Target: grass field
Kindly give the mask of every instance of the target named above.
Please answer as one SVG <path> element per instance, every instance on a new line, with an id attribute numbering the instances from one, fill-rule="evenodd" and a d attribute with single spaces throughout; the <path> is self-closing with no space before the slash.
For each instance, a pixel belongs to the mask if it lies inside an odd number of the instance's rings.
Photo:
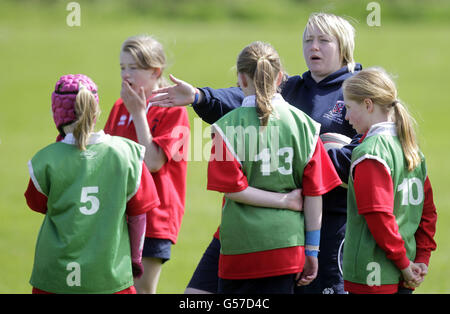
<path id="1" fill-rule="evenodd" d="M 237 54 L 245 45 L 255 40 L 271 42 L 281 55 L 286 69 L 291 74 L 303 73 L 306 69 L 301 52 L 301 33 L 310 11 L 299 12 L 297 19 L 282 22 L 258 21 L 206 21 L 157 19 L 147 18 L 141 14 L 111 17 L 103 14 L 101 7 L 82 4 L 81 27 L 69 27 L 66 23 L 67 13 L 64 0 L 50 9 L 38 6 L 15 5 L 10 2 L 0 7 L 0 58 L 3 62 L 0 77 L 1 102 L 0 117 L 0 293 L 28 293 L 32 290 L 28 282 L 33 261 L 36 238 L 43 216 L 27 209 L 23 195 L 29 178 L 26 163 L 38 149 L 55 140 L 56 132 L 50 111 L 50 95 L 56 81 L 61 75 L 69 73 L 83 73 L 89 75 L 99 85 L 100 105 L 103 113 L 98 123 L 98 129 L 103 127 L 112 104 L 119 97 L 120 77 L 118 60 L 120 45 L 128 36 L 143 33 L 153 34 L 165 45 L 170 64 L 166 71 L 198 86 L 227 87 L 236 84 L 234 65 Z M 450 116 L 447 91 L 449 85 L 450 23 L 391 19 L 378 27 L 369 27 L 362 18 L 357 18 L 354 25 L 357 31 L 355 57 L 364 66 L 380 65 L 397 76 L 400 98 L 408 103 L 418 122 L 421 147 L 427 158 L 429 175 L 434 189 L 435 202 L 438 212 L 437 251 L 432 254 L 428 276 L 417 293 L 450 293 L 450 271 L 447 264 L 450 256 L 450 194 L 446 190 L 450 173 L 447 123 Z M 186 211 L 178 242 L 173 248 L 171 261 L 163 266 L 158 293 L 182 293 L 195 267 L 218 225 L 221 195 L 206 191 L 206 161 L 189 161 Z M 207 149 L 208 138 L 201 136 L 208 126 L 195 121 L 196 115 L 192 109 L 188 109 L 191 121 L 193 139 L 191 145 Z"/>

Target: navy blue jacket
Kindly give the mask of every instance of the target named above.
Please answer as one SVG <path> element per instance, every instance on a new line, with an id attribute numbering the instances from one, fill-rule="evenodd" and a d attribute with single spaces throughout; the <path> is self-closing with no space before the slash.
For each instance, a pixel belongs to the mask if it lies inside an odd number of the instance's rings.
<path id="1" fill-rule="evenodd" d="M 287 102 L 303 111 L 316 121 L 321 124 L 321 134 L 330 132 L 342 134 L 352 138 L 352 143 L 340 149 L 332 149 L 328 151 L 330 157 L 342 181 L 347 183 L 349 173 L 352 149 L 358 145 L 360 137 L 345 119 L 346 111 L 343 100 L 342 83 L 352 75 L 345 66 L 327 77 L 318 83 L 314 81 L 309 70 L 301 76 L 290 76 L 281 87 L 281 94 Z M 207 87 L 200 90 L 205 94 L 204 101 L 193 106 L 196 113 L 206 122 L 212 124 L 228 112 L 241 105 L 244 95 L 240 88 L 234 87 L 223 89 L 214 89 Z M 324 213 L 346 213 L 346 206 L 347 190 L 342 187 L 338 187 L 323 196 L 323 207 Z M 358 63 L 355 68 L 355 72 L 360 71 L 363 67 Z"/>

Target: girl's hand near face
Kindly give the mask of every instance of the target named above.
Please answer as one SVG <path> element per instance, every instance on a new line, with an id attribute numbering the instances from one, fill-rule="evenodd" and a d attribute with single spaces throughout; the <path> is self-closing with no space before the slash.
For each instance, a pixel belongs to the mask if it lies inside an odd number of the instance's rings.
<path id="1" fill-rule="evenodd" d="M 144 112 L 145 114 L 146 106 L 146 100 L 144 88 L 140 86 L 139 93 L 138 93 L 131 88 L 128 82 L 122 80 L 122 88 L 120 93 L 120 97 L 121 97 L 129 113 L 134 117 L 138 114 Z"/>

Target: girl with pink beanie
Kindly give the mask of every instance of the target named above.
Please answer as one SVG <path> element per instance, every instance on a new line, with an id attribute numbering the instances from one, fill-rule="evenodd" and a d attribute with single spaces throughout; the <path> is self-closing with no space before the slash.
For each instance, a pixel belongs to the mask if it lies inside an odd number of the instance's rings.
<path id="1" fill-rule="evenodd" d="M 97 86 L 89 77 L 81 74 L 62 76 L 58 81 L 52 94 L 52 108 L 54 120 L 60 135 L 58 141 L 47 146 L 36 153 L 28 163 L 30 179 L 25 195 L 28 206 L 34 211 L 39 212 L 45 215 L 36 244 L 34 264 L 30 281 L 34 293 L 136 293 L 133 283 L 133 277 L 139 277 L 142 273 L 142 243 L 146 222 L 146 213 L 160 204 L 152 177 L 143 161 L 146 148 L 134 142 L 123 138 L 107 135 L 102 131 L 94 132 L 94 127 L 99 114 Z"/>

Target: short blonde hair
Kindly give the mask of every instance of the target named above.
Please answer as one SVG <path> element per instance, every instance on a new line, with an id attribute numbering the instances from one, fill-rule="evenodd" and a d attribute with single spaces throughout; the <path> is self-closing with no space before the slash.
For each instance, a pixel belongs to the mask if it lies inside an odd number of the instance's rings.
<path id="1" fill-rule="evenodd" d="M 122 51 L 130 53 L 136 62 L 139 67 L 143 69 L 160 68 L 162 73 L 158 79 L 158 83 L 159 87 L 165 87 L 169 85 L 168 81 L 163 77 L 163 72 L 167 65 L 165 52 L 162 44 L 153 37 L 149 35 L 135 35 L 137 36 L 132 36 L 125 40 L 125 41 L 122 45 Z"/>
<path id="2" fill-rule="evenodd" d="M 356 65 L 353 55 L 355 44 L 354 40 L 355 34 L 355 29 L 347 20 L 334 14 L 320 13 L 312 13 L 309 18 L 304 31 L 303 36 L 304 38 L 310 28 L 318 28 L 322 32 L 336 38 L 338 42 L 342 61 L 347 67 L 349 71 L 353 73 Z"/>

